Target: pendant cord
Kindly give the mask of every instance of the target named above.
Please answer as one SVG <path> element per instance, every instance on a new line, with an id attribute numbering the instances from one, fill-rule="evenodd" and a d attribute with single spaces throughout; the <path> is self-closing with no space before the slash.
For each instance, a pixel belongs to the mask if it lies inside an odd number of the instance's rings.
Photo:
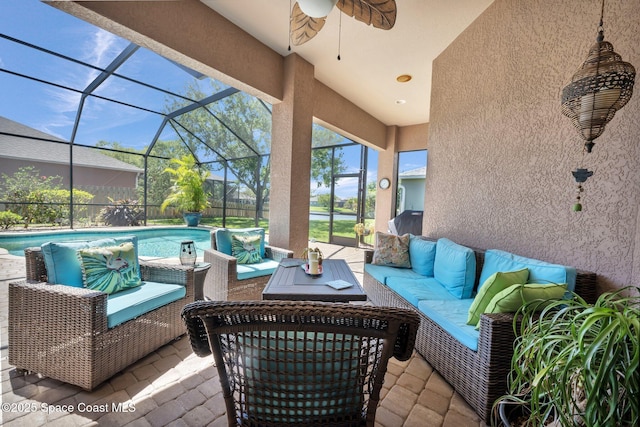
<path id="1" fill-rule="evenodd" d="M 605 0 L 602 0 L 601 9 L 601 14 L 599 23 L 597 41 L 601 43 L 604 39 L 604 35 L 603 20 L 604 12 Z"/>
<path id="2" fill-rule="evenodd" d="M 288 51 L 291 51 L 291 22 L 292 4 L 292 0 L 289 0 L 289 7 L 288 26 Z"/>
<path id="3" fill-rule="evenodd" d="M 341 48 L 341 41 L 342 21 L 342 13 L 340 10 L 339 15 L 339 28 L 338 47 L 338 51 L 337 60 L 340 61 L 341 59 L 341 54 L 340 56 Z"/>

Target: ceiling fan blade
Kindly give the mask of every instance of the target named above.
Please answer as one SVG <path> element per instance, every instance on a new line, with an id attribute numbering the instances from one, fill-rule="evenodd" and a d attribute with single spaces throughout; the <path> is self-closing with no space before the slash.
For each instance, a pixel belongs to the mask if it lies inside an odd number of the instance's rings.
<path id="1" fill-rule="evenodd" d="M 368 25 L 372 25 L 376 28 L 387 30 L 391 29 L 395 24 L 397 11 L 395 0 L 339 0 L 337 4 L 338 8 L 344 13 Z"/>
<path id="2" fill-rule="evenodd" d="M 291 13 L 290 23 L 291 31 L 290 38 L 291 36 L 291 43 L 296 46 L 302 45 L 314 37 L 323 27 L 326 21 L 326 17 L 318 18 L 312 18 L 305 14 L 300 8 L 297 2 L 296 2 Z"/>

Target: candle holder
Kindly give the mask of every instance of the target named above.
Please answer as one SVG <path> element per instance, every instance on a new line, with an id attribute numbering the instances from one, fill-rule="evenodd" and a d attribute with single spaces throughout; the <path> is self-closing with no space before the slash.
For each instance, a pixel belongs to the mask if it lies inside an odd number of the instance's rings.
<path id="1" fill-rule="evenodd" d="M 197 256 L 195 245 L 192 240 L 191 240 L 181 242 L 180 253 L 179 258 L 182 265 L 194 266 L 196 262 Z"/>

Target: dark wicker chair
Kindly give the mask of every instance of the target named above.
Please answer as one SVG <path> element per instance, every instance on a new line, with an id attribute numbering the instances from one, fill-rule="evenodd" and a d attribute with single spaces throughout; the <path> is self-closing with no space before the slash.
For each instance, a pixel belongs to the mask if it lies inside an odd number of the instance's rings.
<path id="1" fill-rule="evenodd" d="M 211 264 L 211 268 L 206 276 L 203 288 L 203 294 L 206 299 L 219 301 L 258 300 L 262 298 L 262 292 L 265 286 L 271 277 L 271 274 L 240 280 L 237 277 L 237 259 L 231 256 L 217 250 L 216 237 L 215 237 L 217 230 L 211 231 L 211 248 L 204 251 L 204 261 Z M 266 257 L 275 261 L 280 261 L 284 258 L 293 258 L 293 251 L 272 246 L 266 245 L 265 247 Z"/>
<path id="2" fill-rule="evenodd" d="M 27 248 L 25 252 L 26 280 L 9 284 L 9 363 L 22 371 L 36 373 L 90 390 L 131 364 L 169 342 L 185 334 L 186 330 L 181 317 L 182 308 L 189 302 L 194 301 L 194 268 L 177 265 L 165 265 L 140 262 L 142 280 L 184 285 L 186 289 L 185 297 L 111 328 L 107 327 L 106 307 L 108 294 L 88 289 L 47 283 L 47 273 L 40 248 Z"/>
<path id="3" fill-rule="evenodd" d="M 318 302 L 264 301 L 211 302 L 204 301 L 187 304 L 183 313 L 194 353 L 202 357 L 213 354 L 223 391 L 229 426 L 373 426 L 381 389 L 389 358 L 393 356 L 404 361 L 411 357 L 419 321 L 417 314 L 410 310 Z"/>

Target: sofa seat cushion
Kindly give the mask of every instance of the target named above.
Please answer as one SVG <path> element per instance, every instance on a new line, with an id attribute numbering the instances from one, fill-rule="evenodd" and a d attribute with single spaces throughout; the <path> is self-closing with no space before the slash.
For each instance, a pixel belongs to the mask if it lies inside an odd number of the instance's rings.
<path id="1" fill-rule="evenodd" d="M 475 254 L 473 250 L 445 238 L 441 238 L 437 241 L 434 265 L 434 277 L 453 295 L 461 299 L 466 299 L 471 297 L 475 283 L 476 269 L 476 263 Z"/>
<path id="2" fill-rule="evenodd" d="M 109 295 L 107 299 L 107 319 L 108 329 L 113 327 L 170 303 L 185 297 L 186 293 L 186 288 L 181 285 L 144 281 L 140 286 L 128 289 Z"/>
<path id="3" fill-rule="evenodd" d="M 41 249 L 43 256 L 49 283 L 58 284 L 76 287 L 84 287 L 83 277 L 81 263 L 77 251 L 81 249 L 85 249 L 95 247 L 116 246 L 122 243 L 133 242 L 136 262 L 138 264 L 138 258 L 137 237 L 133 235 L 107 238 L 91 241 L 84 240 L 64 242 L 47 242 L 41 245 Z M 140 271 L 139 265 L 136 265 L 136 271 Z"/>
<path id="4" fill-rule="evenodd" d="M 387 284 L 387 279 L 390 277 L 395 277 L 409 279 L 420 279 L 425 277 L 411 269 L 391 267 L 392 266 L 386 266 L 370 264 L 365 264 L 365 271 L 369 274 L 379 282 L 383 284 Z"/>
<path id="5" fill-rule="evenodd" d="M 575 288 L 576 274 L 576 269 L 572 267 L 556 264 L 517 255 L 505 251 L 494 249 L 490 249 L 485 252 L 483 268 L 480 276 L 479 283 L 481 287 L 487 278 L 496 272 L 501 271 L 510 271 L 519 270 L 525 268 L 529 269 L 529 275 L 527 283 L 567 284 L 567 289 L 572 292 Z"/>
<path id="6" fill-rule="evenodd" d="M 458 341 L 472 350 L 477 351 L 478 347 L 479 331 L 473 326 L 467 324 L 467 318 L 469 309 L 473 299 L 467 299 L 441 300 L 421 300 L 418 304 L 418 309 Z"/>
<path id="7" fill-rule="evenodd" d="M 252 264 L 236 264 L 237 274 L 237 279 L 240 280 L 250 279 L 252 278 L 264 276 L 271 275 L 279 265 L 279 262 L 268 258 L 264 258 L 263 262 Z"/>
<path id="8" fill-rule="evenodd" d="M 392 276 L 387 278 L 387 285 L 398 294 L 404 298 L 408 302 L 417 307 L 420 300 L 457 300 L 457 298 L 450 293 L 434 278 L 424 278 L 418 279 Z"/>

